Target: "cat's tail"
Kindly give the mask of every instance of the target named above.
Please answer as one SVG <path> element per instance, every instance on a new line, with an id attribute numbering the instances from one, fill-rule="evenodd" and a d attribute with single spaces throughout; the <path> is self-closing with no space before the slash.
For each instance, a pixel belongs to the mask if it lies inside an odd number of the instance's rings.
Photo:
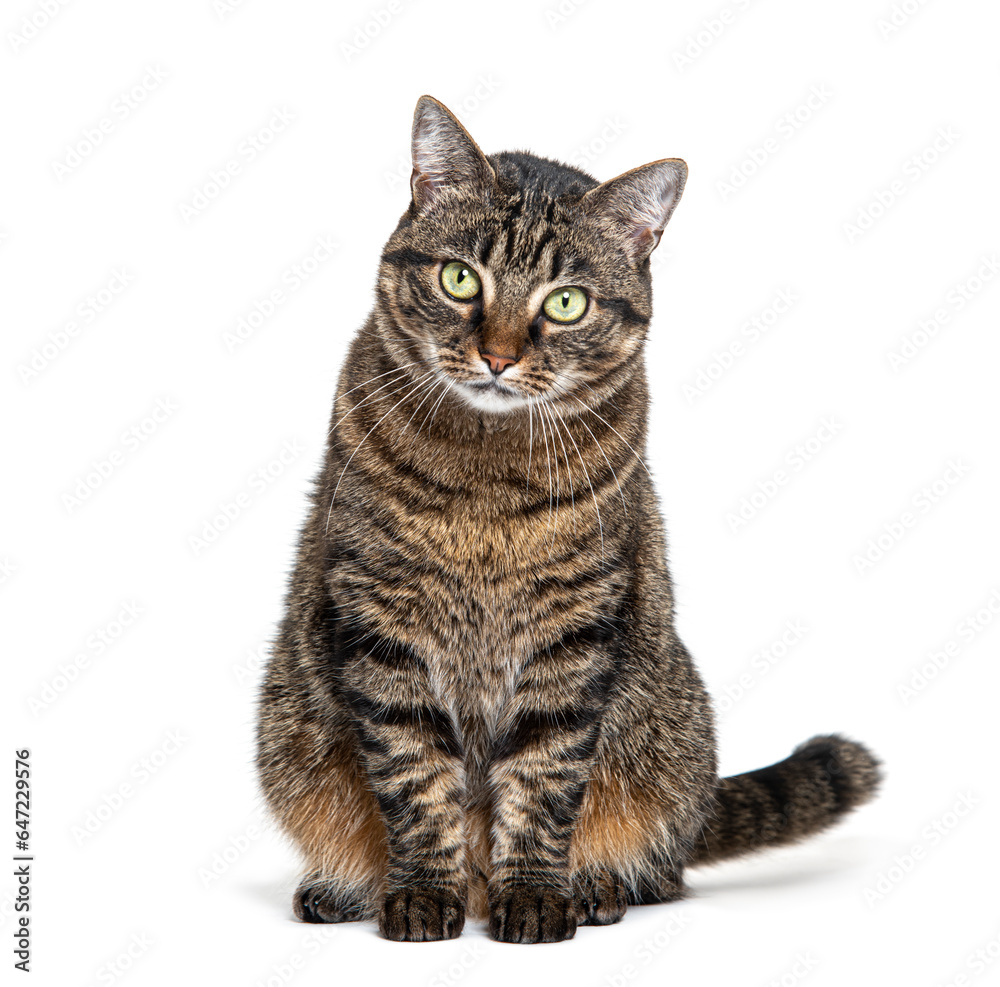
<path id="1" fill-rule="evenodd" d="M 689 865 L 713 863 L 763 849 L 793 843 L 824 830 L 873 797 L 881 781 L 880 762 L 866 747 L 836 735 L 815 737 L 796 748 L 790 757 L 764 768 L 720 780 L 715 802 L 692 849 Z"/>

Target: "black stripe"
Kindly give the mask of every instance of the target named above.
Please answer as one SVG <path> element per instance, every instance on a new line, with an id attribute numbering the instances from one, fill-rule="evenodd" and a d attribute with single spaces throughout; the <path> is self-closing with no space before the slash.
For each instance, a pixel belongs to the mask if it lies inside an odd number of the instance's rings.
<path id="1" fill-rule="evenodd" d="M 853 780 L 850 773 L 836 757 L 831 754 L 831 758 L 821 765 L 825 773 L 825 779 L 831 786 L 834 797 L 836 811 L 843 811 L 846 805 L 850 805 L 854 796 L 853 789 Z"/>
<path id="2" fill-rule="evenodd" d="M 438 781 L 442 772 L 437 770 L 422 778 L 408 781 L 400 785 L 393 786 L 391 793 L 393 797 L 405 802 L 412 802 L 416 797 L 425 793 Z M 375 778 L 380 776 L 375 772 L 370 772 Z"/>
<path id="3" fill-rule="evenodd" d="M 428 306 L 426 302 L 414 294 L 411 294 L 406 303 L 400 305 L 400 310 L 406 315 L 412 317 L 415 313 L 421 316 L 428 321 L 434 321 L 437 316 L 437 306 Z"/>
<path id="4" fill-rule="evenodd" d="M 596 730 L 589 733 L 584 739 L 570 747 L 563 750 L 560 755 L 560 758 L 568 762 L 589 761 L 596 749 L 600 736 L 600 730 Z"/>
<path id="5" fill-rule="evenodd" d="M 563 272 L 566 276 L 577 275 L 585 275 L 594 273 L 594 267 L 584 259 L 578 256 L 572 256 L 564 260 Z"/>
<path id="6" fill-rule="evenodd" d="M 596 707 L 580 705 L 554 710 L 533 710 L 522 713 L 515 726 L 495 740 L 492 755 L 495 760 L 504 760 L 535 744 L 556 732 L 574 732 L 594 727 L 599 711 Z"/>
<path id="7" fill-rule="evenodd" d="M 396 863 L 396 868 L 409 869 L 408 864 L 422 871 L 425 859 L 436 858 L 443 860 L 451 859 L 454 855 L 454 851 L 440 847 L 440 835 L 432 828 L 422 828 L 398 834 L 392 841 L 396 856 L 403 859 Z M 412 813 L 415 823 L 426 819 L 426 810 Z"/>
<path id="8" fill-rule="evenodd" d="M 484 233 L 480 242 L 478 253 L 478 258 L 481 265 L 485 266 L 494 244 L 494 236 L 490 233 Z"/>
<path id="9" fill-rule="evenodd" d="M 422 705 L 417 706 L 385 705 L 372 702 L 362 694 L 354 690 L 347 690 L 345 694 L 345 699 L 357 717 L 376 726 L 403 726 L 415 728 L 433 742 L 435 748 L 452 757 L 461 758 L 465 752 L 449 717 L 442 710 Z"/>
<path id="10" fill-rule="evenodd" d="M 515 871 L 520 869 L 517 864 L 525 861 L 529 861 L 533 880 L 541 885 L 550 881 L 554 883 L 558 882 L 561 875 L 548 870 L 546 866 L 559 865 L 568 857 L 569 841 L 565 839 L 561 845 L 546 844 L 540 858 L 538 843 L 538 832 L 529 829 L 523 832 L 509 834 L 511 849 L 505 856 L 505 862 L 513 862 Z M 500 869 L 504 865 L 500 864 L 496 869 Z"/>
<path id="11" fill-rule="evenodd" d="M 391 647 L 383 651 L 376 647 L 365 655 L 366 660 L 383 667 L 396 669 L 407 668 L 425 668 L 425 662 L 409 648 L 401 648 Z"/>
<path id="12" fill-rule="evenodd" d="M 536 245 L 530 261 L 530 267 L 535 268 L 538 264 L 544 248 L 555 238 L 555 234 L 550 228 L 540 237 Z"/>
<path id="13" fill-rule="evenodd" d="M 379 726 L 418 726 L 440 734 L 454 734 L 454 729 L 450 719 L 442 710 L 422 704 L 418 705 L 384 704 L 373 700 L 360 691 L 351 689 L 345 690 L 344 697 L 354 713 L 359 717 Z"/>
<path id="14" fill-rule="evenodd" d="M 399 570 L 397 566 L 385 565 L 385 557 L 370 561 L 352 548 L 346 545 L 340 548 L 338 561 L 348 563 L 355 569 L 357 573 L 376 583 L 387 585 L 391 589 L 405 589 L 411 582 Z M 388 659 L 384 656 L 378 663 L 385 664 Z M 397 661 L 399 656 L 394 656 L 393 661 Z M 390 649 L 386 654 L 393 654 Z"/>
<path id="15" fill-rule="evenodd" d="M 615 313 L 626 322 L 642 324 L 646 324 L 648 319 L 640 315 L 628 300 L 623 298 L 616 298 L 602 297 L 598 300 L 600 305 L 609 309 Z"/>
<path id="16" fill-rule="evenodd" d="M 570 825 L 575 821 L 586 787 L 586 781 L 579 781 L 565 789 L 557 795 L 553 795 L 543 792 L 539 799 L 538 806 L 557 827 L 565 827 Z"/>
<path id="17" fill-rule="evenodd" d="M 414 278 L 407 278 L 406 285 L 408 291 L 407 304 L 417 309 L 429 320 L 436 321 L 439 317 L 441 307 L 438 293 L 427 290 L 424 285 L 420 283 Z"/>
<path id="18" fill-rule="evenodd" d="M 505 210 L 505 218 L 507 222 L 513 224 L 521 215 L 526 199 L 525 195 L 523 191 L 510 200 Z"/>
<path id="19" fill-rule="evenodd" d="M 610 576 L 618 573 L 624 568 L 624 564 L 618 564 L 611 562 L 604 562 L 595 567 L 586 569 L 570 577 L 560 575 L 549 577 L 540 581 L 538 588 L 539 595 L 543 594 L 548 588 L 572 591 L 578 590 L 590 583 L 602 582 Z"/>
<path id="20" fill-rule="evenodd" d="M 390 793 L 376 787 L 375 792 L 376 799 L 383 814 L 390 826 L 396 829 L 406 829 L 415 825 L 420 817 L 417 807 Z"/>
<path id="21" fill-rule="evenodd" d="M 557 246 L 553 253 L 549 278 L 551 280 L 555 280 L 562 269 L 562 255 L 559 247 Z"/>
<path id="22" fill-rule="evenodd" d="M 539 346 L 541 339 L 541 330 L 545 321 L 543 316 L 540 314 L 529 324 L 529 339 L 533 346 Z"/>
<path id="23" fill-rule="evenodd" d="M 417 491 L 422 491 L 429 487 L 442 496 L 451 498 L 458 489 L 443 483 L 434 473 L 421 469 L 418 464 L 403 458 L 396 453 L 398 435 L 387 432 L 382 435 L 371 435 L 375 442 L 371 445 L 372 449 L 377 450 L 383 462 L 392 469 L 393 473 L 413 481 Z M 423 423 L 418 411 L 407 427 L 407 434 L 411 428 L 415 432 Z M 361 463 L 361 470 L 370 476 L 374 484 L 381 490 L 385 489 L 384 478 L 371 476 Z M 421 412 L 425 410 L 429 412 L 440 393 L 436 393 L 433 398 L 428 398 Z M 427 385 L 428 389 L 436 382 L 432 381 Z M 428 506 L 433 506 L 425 501 L 418 501 Z M 420 395 L 421 399 L 427 395 Z"/>
<path id="24" fill-rule="evenodd" d="M 451 492 L 429 476 L 393 456 L 394 440 L 388 433 L 392 431 L 390 426 L 373 430 L 366 417 L 353 423 L 360 433 L 371 432 L 362 456 L 356 456 L 350 465 L 350 482 L 356 485 L 362 482 L 382 496 L 386 495 L 400 501 L 410 515 L 426 510 L 440 510 L 442 505 L 436 504 L 432 496 L 433 492 L 446 497 Z M 414 482 L 408 485 L 398 484 L 388 485 L 384 474 L 378 472 L 378 464 L 394 473 L 403 474 Z M 346 444 L 339 434 L 334 437 L 344 462 L 348 457 L 347 450 L 358 448 Z M 422 423 L 418 411 L 409 426 L 415 433 Z M 368 498 L 374 517 L 378 499 Z M 431 409 L 433 399 L 429 398 L 421 411 Z M 398 523 L 391 516 L 386 519 L 389 524 L 398 527 Z"/>
<path id="25" fill-rule="evenodd" d="M 508 264 L 512 261 L 514 249 L 515 234 L 513 226 L 511 225 L 507 227 L 507 239 L 505 245 L 505 259 Z"/>
<path id="26" fill-rule="evenodd" d="M 620 637 L 622 629 L 618 620 L 614 618 L 609 620 L 595 621 L 565 635 L 562 641 L 563 646 L 571 650 L 575 650 L 588 646 L 604 646 Z M 582 688 L 586 695 L 602 696 L 610 683 L 609 673 L 604 671 L 593 675 Z M 605 566 L 604 573 L 605 577 L 609 574 Z"/>
<path id="27" fill-rule="evenodd" d="M 758 785 L 764 789 L 760 802 L 760 813 L 755 821 L 757 825 L 757 839 L 763 842 L 768 842 L 787 828 L 791 821 L 788 814 L 789 805 L 788 801 L 789 787 L 783 768 L 786 766 L 780 763 L 749 773 L 749 777 Z M 765 834 L 763 830 L 764 825 L 777 832 Z"/>
<path id="28" fill-rule="evenodd" d="M 387 251 L 383 253 L 381 259 L 386 262 L 402 265 L 424 265 L 437 263 L 437 259 L 431 255 L 407 247 L 391 251 Z"/>
<path id="29" fill-rule="evenodd" d="M 391 751 L 389 745 L 379 738 L 360 730 L 358 738 L 359 745 L 365 753 L 372 757 L 376 757 L 380 758 L 388 756 Z"/>

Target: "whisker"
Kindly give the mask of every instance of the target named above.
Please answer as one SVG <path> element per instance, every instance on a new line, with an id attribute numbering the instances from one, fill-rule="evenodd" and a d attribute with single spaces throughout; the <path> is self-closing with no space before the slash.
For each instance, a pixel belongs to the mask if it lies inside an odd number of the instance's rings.
<path id="1" fill-rule="evenodd" d="M 526 494 L 530 489 L 530 481 L 532 458 L 533 436 L 533 406 L 530 402 L 528 405 L 529 415 L 529 450 L 527 471 L 526 480 Z"/>
<path id="2" fill-rule="evenodd" d="M 575 383 L 585 387 L 597 396 L 598 400 L 606 402 L 617 411 L 621 411 L 618 405 L 612 400 L 610 396 L 604 395 L 592 386 L 586 381 L 570 373 L 565 375 L 570 378 Z"/>
<path id="3" fill-rule="evenodd" d="M 448 380 L 448 385 L 443 393 L 436 403 L 433 409 L 430 422 L 430 426 L 432 427 L 438 410 L 444 399 L 452 389 L 455 382 L 452 380 Z"/>
<path id="4" fill-rule="evenodd" d="M 565 395 L 580 404 L 584 409 L 592 414 L 611 429 L 636 456 L 640 464 L 646 471 L 648 475 L 652 476 L 642 457 L 628 441 L 605 419 L 592 408 L 581 400 L 570 395 Z"/>
<path id="5" fill-rule="evenodd" d="M 400 385 L 393 390 L 388 392 L 385 396 L 386 398 L 408 386 L 408 381 L 398 384 L 401 379 L 409 376 L 404 370 L 396 377 L 376 389 L 353 405 L 347 413 L 330 426 L 330 435 L 334 432 L 338 426 L 344 422 L 353 412 L 369 401 L 386 388 L 396 384 Z"/>
<path id="6" fill-rule="evenodd" d="M 414 434 L 414 442 L 419 435 L 431 412 L 436 405 L 436 401 L 428 410 Z M 448 386 L 447 388 L 448 382 L 446 378 L 442 378 L 432 389 L 431 394 L 435 391 L 439 385 L 444 384 L 445 388 L 438 400 L 447 392 Z"/>
<path id="7" fill-rule="evenodd" d="M 331 501 L 326 526 L 326 534 L 329 530 L 329 525 L 336 496 L 343 478 L 354 457 L 363 445 L 384 419 L 418 389 L 421 384 L 437 371 L 432 371 L 417 380 L 404 396 L 385 413 L 375 424 L 358 444 L 347 461 L 338 479 Z"/>
<path id="8" fill-rule="evenodd" d="M 548 476 L 549 510 L 548 521 L 546 530 L 548 530 L 552 523 L 552 506 L 553 502 L 552 493 L 552 481 L 551 460 L 549 454 L 548 438 L 544 418 L 540 417 L 540 422 L 543 433 L 543 438 L 545 445 Z"/>
<path id="9" fill-rule="evenodd" d="M 361 330 L 361 334 L 380 341 L 395 342 L 402 344 L 415 344 L 417 340 L 407 337 L 393 336 L 389 336 L 376 332 Z"/>
<path id="10" fill-rule="evenodd" d="M 605 552 L 602 521 L 598 501 L 594 487 L 589 475 L 589 471 L 571 431 L 566 424 L 558 408 L 552 405 L 552 409 L 563 423 L 567 434 L 575 448 L 591 490 L 597 516 L 600 536 L 602 556 L 602 563 L 605 558 Z"/>
<path id="11" fill-rule="evenodd" d="M 556 518 L 558 522 L 558 513 L 561 496 L 561 472 L 557 449 L 555 445 L 556 433 L 555 421 L 550 418 L 550 423 L 552 426 L 552 446 L 556 469 Z M 552 542 L 554 548 L 556 528 L 553 528 L 553 533 Z"/>
<path id="12" fill-rule="evenodd" d="M 439 386 L 444 383 L 443 379 L 434 383 L 427 393 L 417 405 L 406 424 L 400 432 L 400 438 L 407 429 L 411 423 L 415 415 L 420 409 L 435 392 Z"/>
<path id="13" fill-rule="evenodd" d="M 412 366 L 424 361 L 417 360 L 410 363 L 395 367 L 384 373 L 374 376 L 344 392 L 340 397 L 344 397 L 361 387 L 376 380 Z"/>
<path id="14" fill-rule="evenodd" d="M 575 493 L 569 456 L 562 438 L 562 433 L 560 429 L 556 428 L 556 432 L 562 447 L 570 486 L 571 498 L 571 503 L 573 518 L 574 534 L 576 533 L 577 527 L 577 522 L 575 506 Z M 557 424 L 550 412 L 550 420 L 555 427 Z"/>
<path id="15" fill-rule="evenodd" d="M 593 439 L 609 467 L 618 487 L 624 509 L 627 515 L 627 506 L 621 486 L 616 473 L 602 446 L 596 436 L 588 426 L 581 419 L 580 423 L 586 429 Z"/>
<path id="16" fill-rule="evenodd" d="M 408 342 L 416 342 L 415 337 L 403 336 L 388 336 L 379 331 L 378 328 L 372 329 L 367 329 L 363 327 L 358 330 L 359 334 L 370 336 L 377 339 L 383 339 L 407 343 Z M 401 328 L 397 326 L 397 331 Z"/>

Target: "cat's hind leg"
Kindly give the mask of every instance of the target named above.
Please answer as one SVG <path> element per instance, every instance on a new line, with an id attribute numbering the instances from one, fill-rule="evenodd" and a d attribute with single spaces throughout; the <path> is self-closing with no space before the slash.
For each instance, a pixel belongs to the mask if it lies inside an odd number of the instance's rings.
<path id="1" fill-rule="evenodd" d="M 303 877 L 293 897 L 293 912 L 300 921 L 308 923 L 335 923 L 357 921 L 367 917 L 364 901 L 355 893 L 325 878 L 321 871 L 312 871 Z"/>
<path id="2" fill-rule="evenodd" d="M 574 892 L 578 925 L 607 925 L 619 922 L 624 916 L 628 903 L 627 892 L 625 882 L 621 875 L 610 870 L 602 870 L 595 873 L 579 872 L 574 875 Z"/>
<path id="3" fill-rule="evenodd" d="M 600 925 L 613 924 L 621 919 L 628 905 L 673 901 L 685 897 L 681 860 L 685 859 L 684 844 L 671 821 L 672 807 L 659 793 L 640 783 L 629 767 L 605 751 L 593 768 L 573 838 L 569 862 L 573 873 L 579 924 Z"/>
<path id="4" fill-rule="evenodd" d="M 303 856 L 307 871 L 293 897 L 293 912 L 303 922 L 337 922 L 376 918 L 383 891 L 388 861 L 386 829 L 363 772 L 353 736 L 345 730 L 334 736 L 310 720 L 292 725 L 287 722 L 269 724 L 259 758 L 264 792 L 275 819 Z"/>

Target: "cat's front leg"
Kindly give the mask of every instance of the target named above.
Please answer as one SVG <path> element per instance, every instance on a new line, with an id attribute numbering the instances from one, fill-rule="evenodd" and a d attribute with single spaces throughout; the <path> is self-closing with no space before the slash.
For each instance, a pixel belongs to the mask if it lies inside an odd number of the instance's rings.
<path id="1" fill-rule="evenodd" d="M 490 936 L 500 941 L 521 943 L 556 942 L 574 937 L 578 920 L 578 904 L 569 864 L 570 847 L 601 729 L 600 722 L 612 674 L 606 651 L 607 627 L 597 624 L 567 636 L 559 645 L 542 650 L 523 668 L 509 709 L 499 725 L 490 772 L 494 803 L 492 842 L 492 874 L 489 887 Z"/>
<path id="2" fill-rule="evenodd" d="M 387 828 L 388 867 L 378 928 L 386 938 L 398 941 L 433 941 L 458 937 L 464 924 L 467 889 L 463 811 L 465 798 L 462 747 L 449 716 L 430 690 L 426 666 L 409 647 L 388 639 L 365 634 L 363 651 L 344 667 L 345 698 L 354 716 L 367 775 Z"/>

